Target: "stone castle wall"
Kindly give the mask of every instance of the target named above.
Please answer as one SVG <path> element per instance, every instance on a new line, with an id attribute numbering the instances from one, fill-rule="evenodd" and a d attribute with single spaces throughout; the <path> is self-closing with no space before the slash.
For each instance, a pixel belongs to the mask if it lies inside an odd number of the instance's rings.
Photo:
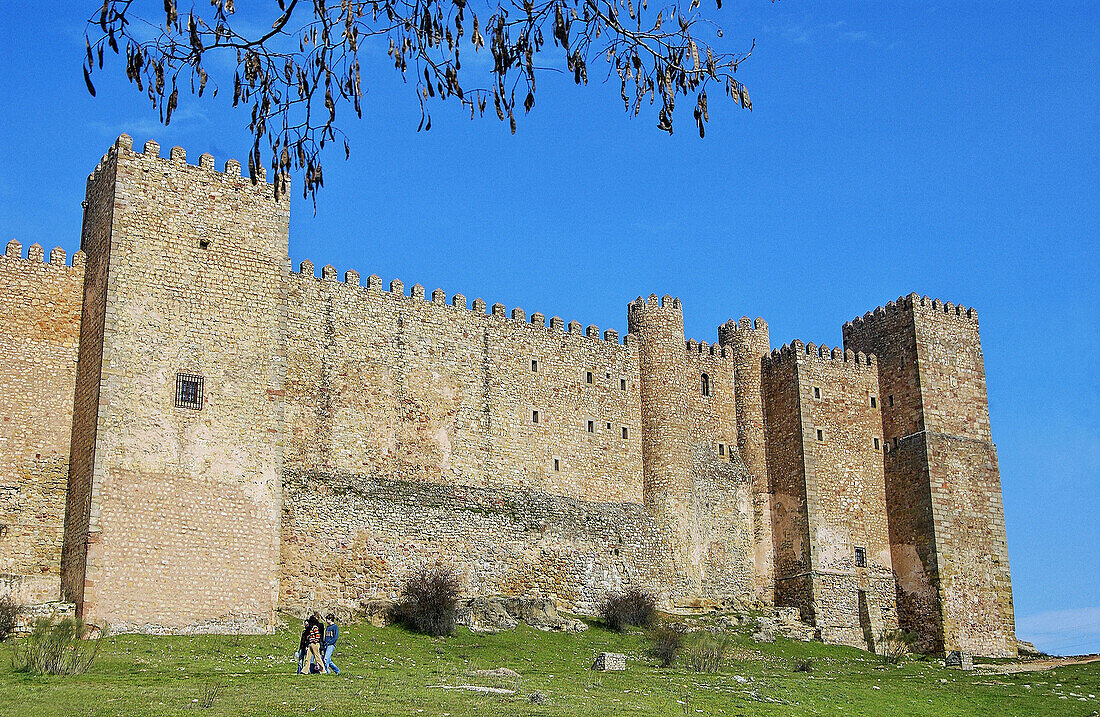
<path id="1" fill-rule="evenodd" d="M 47 263 L 41 245 L 32 244 L 23 258 L 21 245 L 13 239 L 0 257 L 0 482 L 0 592 L 13 594 L 20 602 L 31 603 L 58 599 L 60 580 L 60 561 L 73 399 L 76 371 L 85 255 L 77 253 L 69 267 L 64 250 L 54 248 Z"/>
<path id="2" fill-rule="evenodd" d="M 796 541 L 810 557 L 785 565 L 786 576 L 792 577 L 791 605 L 799 607 L 820 630 L 826 641 L 865 647 L 873 646 L 875 635 L 897 626 L 882 457 L 881 414 L 876 405 L 879 387 L 875 358 L 797 341 L 776 351 L 766 360 L 768 383 L 777 389 L 768 404 L 769 417 L 787 410 L 784 402 L 797 401 L 797 421 L 788 421 L 786 433 L 769 437 L 777 452 L 800 457 L 783 492 L 777 492 L 778 514 L 785 516 L 784 533 L 798 532 Z"/>
<path id="3" fill-rule="evenodd" d="M 282 460 L 282 376 L 285 369 L 285 326 L 288 201 L 273 202 L 270 187 L 241 178 L 236 162 L 217 173 L 208 154 L 191 166 L 177 147 L 166 160 L 152 141 L 138 154 L 123 136 L 106 157 L 100 171 L 114 173 L 106 214 L 90 203 L 85 236 L 101 241 L 93 249 L 99 267 L 89 293 L 100 291 L 105 273 L 106 302 L 98 354 L 88 361 L 102 366 L 96 411 L 83 412 L 73 431 L 95 446 L 89 466 L 74 460 L 73 495 L 84 496 L 90 474 L 90 497 L 72 526 L 74 551 L 84 554 L 82 594 L 74 596 L 86 618 L 106 621 L 118 630 L 175 631 L 217 630 L 233 624 L 248 629 L 271 629 L 277 597 Z M 204 376 L 202 411 L 177 405 L 178 372 Z M 94 312 L 84 312 L 86 324 L 100 321 Z"/>
<path id="4" fill-rule="evenodd" d="M 981 352 L 974 312 L 912 296 L 844 326 L 847 353 L 797 343 L 772 353 L 767 323 L 746 318 L 719 326 L 717 345 L 685 339 L 681 300 L 653 295 L 629 303 L 627 336 L 464 297 L 359 275 L 303 262 L 298 273 L 288 270 L 288 201 L 273 199 L 270 186 L 242 178 L 235 160 L 216 172 L 209 154 L 191 166 L 179 147 L 163 159 L 155 141 L 138 153 L 124 134 L 89 177 L 81 249 L 74 266 L 11 257 L 0 259 L 2 325 L 0 384 L 21 387 L 0 396 L 0 525 L 9 571 L 76 602 L 85 616 L 127 631 L 270 630 L 276 607 L 313 607 L 393 596 L 409 571 L 438 560 L 458 568 L 468 592 L 554 596 L 568 609 L 590 613 L 609 590 L 640 584 L 667 606 L 704 606 L 726 598 L 798 607 L 828 641 L 867 646 L 878 631 L 897 625 L 921 631 L 927 647 L 1008 655 L 1014 648 L 1010 583 L 995 449 L 991 441 Z M 176 382 L 186 376 L 202 377 L 202 407 L 180 404 Z M 28 390 L 48 398 L 31 404 Z"/>
<path id="5" fill-rule="evenodd" d="M 1015 655 L 1016 647 L 1002 497 L 995 447 L 992 443 L 977 311 L 912 294 L 845 325 L 845 345 L 878 353 L 885 402 L 882 419 L 890 447 L 886 460 L 893 552 L 902 620 L 921 632 L 931 649 L 959 650 L 990 656 Z"/>

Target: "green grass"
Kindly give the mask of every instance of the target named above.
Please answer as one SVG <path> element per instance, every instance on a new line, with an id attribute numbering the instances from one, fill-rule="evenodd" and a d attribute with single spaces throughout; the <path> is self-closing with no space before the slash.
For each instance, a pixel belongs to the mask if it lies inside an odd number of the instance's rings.
<path id="1" fill-rule="evenodd" d="M 885 670 L 873 656 L 853 649 L 780 640 L 775 645 L 757 645 L 744 635 L 734 635 L 735 654 L 718 674 L 694 674 L 680 667 L 662 670 L 646 655 L 647 643 L 642 633 L 618 635 L 596 626 L 581 634 L 544 633 L 524 626 L 496 635 L 476 635 L 462 628 L 453 638 L 430 639 L 397 627 L 375 628 L 368 625 L 344 626 L 336 659 L 342 676 L 297 676 L 292 658 L 299 634 L 288 629 L 271 636 L 158 637 L 127 635 L 106 638 L 99 659 L 87 674 L 73 677 L 38 677 L 14 671 L 9 659 L 0 660 L 0 715 L 167 715 L 180 714 L 307 715 L 311 714 L 450 715 L 514 714 L 531 715 L 767 715 L 1098 715 L 1100 696 L 1100 664 L 1064 667 L 1049 672 L 993 675 L 947 670 L 934 660 L 915 659 Z M 589 669 L 598 651 L 625 652 L 629 658 L 626 673 L 596 673 Z M 438 689 L 431 685 L 462 683 L 519 689 L 513 696 Z M 516 679 L 471 676 L 470 671 L 509 667 L 522 675 Z M 813 657 L 813 672 L 794 672 L 797 661 Z M 546 696 L 547 704 L 532 704 L 527 696 L 537 691 Z"/>

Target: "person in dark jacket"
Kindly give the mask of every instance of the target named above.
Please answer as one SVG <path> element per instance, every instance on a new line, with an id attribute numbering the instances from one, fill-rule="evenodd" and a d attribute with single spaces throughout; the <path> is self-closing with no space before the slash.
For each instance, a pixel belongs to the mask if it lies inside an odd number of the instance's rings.
<path id="1" fill-rule="evenodd" d="M 303 665 L 308 649 L 308 635 L 310 627 L 310 622 L 308 618 L 303 621 L 303 630 L 301 634 L 299 647 L 296 656 L 298 665 L 297 670 L 298 675 L 303 673 Z"/>
<path id="2" fill-rule="evenodd" d="M 318 613 L 314 612 L 307 621 L 306 637 L 307 647 L 305 664 L 309 667 L 308 671 L 313 673 L 312 666 L 314 663 L 318 664 L 322 673 L 327 673 L 321 654 L 321 643 L 324 630 L 324 626 Z"/>
<path id="3" fill-rule="evenodd" d="M 340 675 L 340 670 L 332 661 L 332 657 L 339 635 L 339 628 L 333 613 L 329 613 L 325 618 L 327 623 L 324 633 L 323 644 L 323 663 L 328 670 L 336 675 Z"/>

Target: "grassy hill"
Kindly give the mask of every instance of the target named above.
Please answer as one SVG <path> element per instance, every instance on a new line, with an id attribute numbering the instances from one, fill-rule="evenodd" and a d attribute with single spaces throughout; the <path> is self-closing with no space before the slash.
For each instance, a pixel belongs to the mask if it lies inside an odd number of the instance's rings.
<path id="1" fill-rule="evenodd" d="M 1044 672 L 997 674 L 948 670 L 935 660 L 913 658 L 894 668 L 884 669 L 874 656 L 854 649 L 780 639 L 774 644 L 756 644 L 744 634 L 734 634 L 732 655 L 718 674 L 698 674 L 679 667 L 661 670 L 647 654 L 648 643 L 642 633 L 618 635 L 595 625 L 581 634 L 544 633 L 525 626 L 495 635 L 477 635 L 463 628 L 451 638 L 434 639 L 416 635 L 396 626 L 349 625 L 343 628 L 335 660 L 342 670 L 341 676 L 297 676 L 291 656 L 298 643 L 298 632 L 289 628 L 271 636 L 158 637 L 126 635 L 105 638 L 99 658 L 89 673 L 73 677 L 38 677 L 16 672 L 8 659 L 0 662 L 0 715 L 128 715 L 219 714 L 268 715 L 352 714 L 457 716 L 490 714 L 527 715 L 797 715 L 1100 715 L 1100 663 L 1062 667 Z M 588 669 L 599 651 L 624 652 L 628 657 L 626 672 L 598 673 Z M 464 684 L 516 691 L 512 695 L 440 687 Z M 505 667 L 520 673 L 518 677 L 477 675 L 473 672 Z M 812 672 L 795 672 L 796 664 L 812 657 Z"/>

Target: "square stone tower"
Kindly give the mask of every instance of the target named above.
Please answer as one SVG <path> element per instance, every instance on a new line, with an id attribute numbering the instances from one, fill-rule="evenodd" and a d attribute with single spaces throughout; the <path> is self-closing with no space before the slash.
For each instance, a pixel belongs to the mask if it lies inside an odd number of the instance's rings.
<path id="1" fill-rule="evenodd" d="M 925 649 L 936 651 L 959 650 L 985 656 L 1016 656 L 1014 618 L 1002 496 L 996 450 L 991 438 L 984 365 L 976 311 L 912 294 L 844 325 L 845 348 L 876 354 L 878 360 L 885 445 L 885 471 L 891 547 L 896 576 L 901 627 L 919 634 Z"/>
<path id="2" fill-rule="evenodd" d="M 61 573 L 63 591 L 87 619 L 105 621 L 124 631 L 271 631 L 278 594 L 286 325 L 286 301 L 289 201 L 275 199 L 270 185 L 240 177 L 240 164 L 232 160 L 218 173 L 209 154 L 189 166 L 180 147 L 163 160 L 155 141 L 134 153 L 130 137 L 122 135 L 89 178 L 82 241 L 87 257 Z"/>
<path id="3" fill-rule="evenodd" d="M 776 605 L 799 607 L 803 619 L 816 625 L 824 641 L 872 649 L 879 633 L 898 626 L 887 519 L 885 482 L 881 452 L 882 416 L 877 408 L 878 372 L 873 357 L 796 341 L 763 359 L 767 437 L 767 462 L 774 492 L 773 516 L 775 545 Z"/>

